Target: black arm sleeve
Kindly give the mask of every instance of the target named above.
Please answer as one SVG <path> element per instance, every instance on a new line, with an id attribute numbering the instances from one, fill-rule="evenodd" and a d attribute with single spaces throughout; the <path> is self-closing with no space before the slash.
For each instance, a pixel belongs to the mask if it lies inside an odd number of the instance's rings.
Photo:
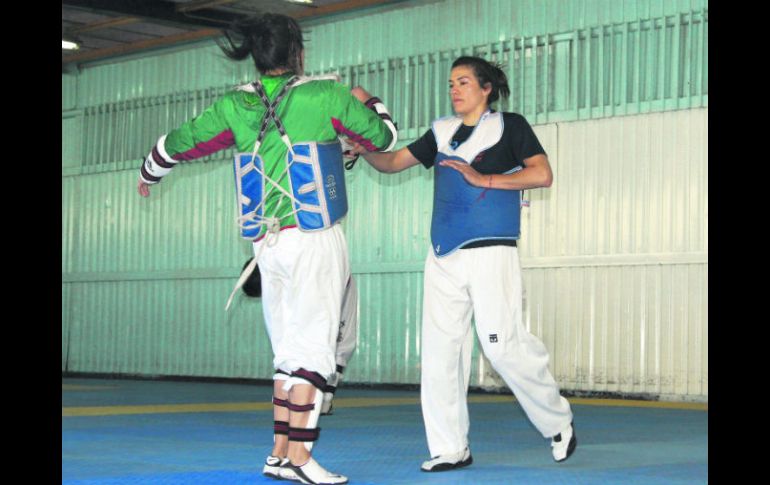
<path id="1" fill-rule="evenodd" d="M 420 161 L 424 165 L 426 169 L 432 167 L 437 153 L 437 144 L 432 129 L 428 129 L 423 136 L 407 146 L 412 155 Z"/>
<path id="2" fill-rule="evenodd" d="M 524 117 L 518 114 L 510 113 L 505 113 L 506 118 L 505 122 L 506 126 L 510 125 L 512 140 L 511 140 L 513 151 L 520 160 L 523 160 L 539 154 L 546 154 L 543 148 L 530 125 Z"/>

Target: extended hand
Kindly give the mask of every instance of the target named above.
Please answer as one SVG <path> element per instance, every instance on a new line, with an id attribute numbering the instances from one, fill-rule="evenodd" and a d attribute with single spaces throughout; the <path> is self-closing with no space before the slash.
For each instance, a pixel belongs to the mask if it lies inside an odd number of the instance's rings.
<path id="1" fill-rule="evenodd" d="M 346 153 L 350 153 L 352 155 L 359 155 L 364 154 L 368 152 L 362 145 L 354 141 L 349 138 L 345 138 L 347 146 L 345 148 L 347 149 Z"/>
<path id="2" fill-rule="evenodd" d="M 444 160 L 440 162 L 440 165 L 450 167 L 460 172 L 468 183 L 474 186 L 484 188 L 489 188 L 490 184 L 490 175 L 482 175 L 468 164 L 454 160 Z"/>
<path id="3" fill-rule="evenodd" d="M 138 190 L 139 195 L 143 197 L 148 197 L 150 194 L 149 185 L 144 182 L 140 179 L 139 179 L 137 188 Z"/>
<path id="4" fill-rule="evenodd" d="M 360 101 L 364 103 L 373 97 L 370 93 L 360 86 L 357 86 L 351 89 L 351 93 Z"/>

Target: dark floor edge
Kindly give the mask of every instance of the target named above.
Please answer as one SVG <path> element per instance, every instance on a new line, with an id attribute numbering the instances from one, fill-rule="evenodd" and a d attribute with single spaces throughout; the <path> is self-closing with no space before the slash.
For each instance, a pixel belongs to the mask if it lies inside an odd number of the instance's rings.
<path id="1" fill-rule="evenodd" d="M 252 385 L 272 385 L 272 379 L 240 378 L 213 377 L 207 376 L 183 376 L 132 374 L 120 374 L 73 372 L 62 372 L 62 378 L 74 378 L 116 380 L 172 381 L 182 382 L 222 383 Z M 648 393 L 631 393 L 579 390 L 561 390 L 561 395 L 568 398 L 572 397 L 577 398 L 633 400 L 650 401 L 660 401 L 660 395 Z M 347 382 L 343 381 L 340 387 L 341 392 L 345 388 L 358 389 L 419 391 L 419 384 L 399 383 L 367 383 Z M 498 395 L 513 395 L 509 388 L 495 388 L 475 386 L 470 386 L 469 393 L 477 394 Z"/>

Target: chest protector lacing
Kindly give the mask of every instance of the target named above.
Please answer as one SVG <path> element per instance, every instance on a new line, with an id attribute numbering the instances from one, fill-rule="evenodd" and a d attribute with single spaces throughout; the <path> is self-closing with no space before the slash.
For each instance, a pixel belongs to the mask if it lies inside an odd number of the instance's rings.
<path id="1" fill-rule="evenodd" d="M 236 154 L 234 167 L 239 210 L 237 221 L 243 237 L 251 241 L 261 234 L 263 225 L 266 229 L 264 245 L 272 246 L 276 244 L 283 219 L 294 216 L 300 229 L 304 231 L 317 231 L 330 227 L 347 213 L 347 205 L 341 147 L 337 139 L 329 143 L 303 142 L 292 145 L 283 124 L 276 112 L 280 103 L 300 78 L 294 75 L 283 87 L 274 100 L 270 101 L 261 83 L 257 81 L 253 86 L 266 109 L 252 153 Z M 257 154 L 271 122 L 277 127 L 281 139 L 287 148 L 286 166 L 275 180 L 266 175 L 263 159 Z M 291 211 L 281 217 L 265 214 L 265 202 L 277 189 L 279 198 L 275 206 L 276 211 L 286 197 L 291 203 Z M 228 301 L 227 310 L 236 291 L 242 286 L 256 266 L 260 254 L 256 254 L 249 265 L 245 268 Z M 279 183 L 289 174 L 289 190 L 284 189 Z"/>

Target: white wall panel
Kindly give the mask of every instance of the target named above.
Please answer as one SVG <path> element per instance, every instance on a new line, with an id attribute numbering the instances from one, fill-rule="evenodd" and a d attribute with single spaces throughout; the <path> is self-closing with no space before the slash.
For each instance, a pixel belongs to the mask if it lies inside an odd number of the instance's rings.
<path id="1" fill-rule="evenodd" d="M 528 303 L 527 325 L 531 332 L 542 339 L 551 353 L 551 370 L 563 389 L 658 395 L 669 398 L 708 400 L 708 200 L 707 109 L 701 109 L 538 126 L 535 130 L 553 165 L 555 176 L 552 188 L 529 191 L 531 206 L 524 213 L 520 248 Z M 477 366 L 483 374 L 475 377 L 481 385 L 491 387 L 504 385 L 487 363 Z"/>

